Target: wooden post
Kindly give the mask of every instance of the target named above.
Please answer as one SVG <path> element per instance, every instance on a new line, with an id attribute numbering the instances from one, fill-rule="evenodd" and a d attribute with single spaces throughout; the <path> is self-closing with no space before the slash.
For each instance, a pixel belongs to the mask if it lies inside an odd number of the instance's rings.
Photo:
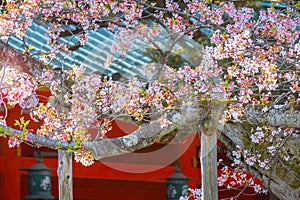
<path id="1" fill-rule="evenodd" d="M 69 153 L 64 150 L 58 150 L 58 171 L 59 191 L 59 200 L 73 200 L 73 191 L 72 172 L 72 153 Z"/>
<path id="2" fill-rule="evenodd" d="M 200 159 L 201 163 L 202 185 L 202 200 L 218 200 L 218 187 L 217 180 L 218 176 L 217 165 L 217 144 L 218 134 L 220 130 L 220 121 L 222 118 L 224 111 L 226 107 L 226 101 L 216 99 L 211 101 L 210 113 L 206 122 L 204 122 L 204 125 L 200 126 L 201 132 L 201 140 Z"/>
<path id="3" fill-rule="evenodd" d="M 201 163 L 202 185 L 202 200 L 218 200 L 218 196 L 217 173 L 217 133 L 215 134 L 210 135 L 202 133 L 201 136 L 201 146 L 200 155 Z"/>
<path id="4" fill-rule="evenodd" d="M 73 200 L 73 181 L 72 172 L 72 153 L 65 150 L 58 149 L 58 167 L 57 172 L 58 176 L 59 196 L 59 200 Z M 56 112 L 59 114 L 63 112 L 66 114 L 70 111 L 70 107 L 65 105 L 65 103 L 63 99 L 59 97 L 57 98 L 51 99 L 53 105 L 54 103 L 56 110 Z"/>

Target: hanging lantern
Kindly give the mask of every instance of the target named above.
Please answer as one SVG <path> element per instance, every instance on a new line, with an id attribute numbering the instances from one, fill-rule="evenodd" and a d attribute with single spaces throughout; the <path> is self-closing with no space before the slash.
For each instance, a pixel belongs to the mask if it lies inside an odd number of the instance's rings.
<path id="1" fill-rule="evenodd" d="M 167 200 L 177 200 L 182 196 L 188 196 L 188 191 L 189 185 L 188 187 L 188 182 L 190 179 L 185 176 L 181 173 L 180 166 L 181 165 L 177 164 L 175 166 L 175 173 L 167 179 L 167 183 L 166 192 Z"/>
<path id="2" fill-rule="evenodd" d="M 41 159 L 37 159 L 36 164 L 31 167 L 32 168 L 24 169 L 20 169 L 23 170 L 28 171 L 28 194 L 25 198 L 25 200 L 51 200 L 55 199 L 51 194 L 51 186 L 52 188 L 51 181 L 51 171 L 48 167 L 43 164 Z"/>

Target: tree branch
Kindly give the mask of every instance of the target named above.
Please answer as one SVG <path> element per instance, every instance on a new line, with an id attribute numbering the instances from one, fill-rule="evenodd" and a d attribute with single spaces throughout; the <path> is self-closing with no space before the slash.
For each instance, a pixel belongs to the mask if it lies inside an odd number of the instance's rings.
<path id="1" fill-rule="evenodd" d="M 149 146 L 158 141 L 163 137 L 167 135 L 176 136 L 180 137 L 182 134 L 186 135 L 197 132 L 200 118 L 198 114 L 199 112 L 197 107 L 190 106 L 182 109 L 180 113 L 170 113 L 169 117 L 172 124 L 166 127 L 161 128 L 161 123 L 156 121 L 140 126 L 140 128 L 134 132 L 132 134 L 117 138 L 104 139 L 99 141 L 91 142 L 84 142 L 83 144 L 86 149 L 91 150 L 96 160 L 99 160 L 103 158 L 108 157 L 134 152 L 135 151 Z"/>
<path id="2" fill-rule="evenodd" d="M 69 146 L 75 146 L 75 143 L 71 142 L 65 142 L 51 139 L 40 136 L 35 134 L 29 133 L 24 137 L 26 137 L 25 140 L 30 143 L 37 146 L 43 146 L 54 149 L 58 149 L 67 150 Z M 17 137 L 19 135 L 23 134 L 23 131 L 14 129 L 13 128 L 1 125 L 0 126 L 0 134 L 8 135 L 9 136 L 13 136 Z"/>
<path id="3" fill-rule="evenodd" d="M 296 109 L 293 106 L 289 105 L 285 106 L 281 105 L 283 106 L 274 106 L 266 112 L 264 112 L 260 109 L 254 108 L 250 105 L 244 114 L 245 117 L 247 122 L 253 124 L 267 124 L 273 126 L 278 126 L 289 127 L 300 128 L 300 111 Z"/>

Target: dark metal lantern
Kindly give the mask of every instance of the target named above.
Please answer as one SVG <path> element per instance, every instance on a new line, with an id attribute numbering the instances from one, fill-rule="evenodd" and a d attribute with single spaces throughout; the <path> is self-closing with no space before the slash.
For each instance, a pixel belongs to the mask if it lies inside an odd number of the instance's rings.
<path id="1" fill-rule="evenodd" d="M 182 196 L 188 196 L 188 191 L 189 185 L 188 187 L 188 182 L 190 179 L 185 176 L 181 173 L 180 167 L 179 165 L 175 165 L 175 173 L 167 179 L 167 185 L 166 190 L 167 200 L 177 200 Z"/>
<path id="2" fill-rule="evenodd" d="M 37 161 L 35 165 L 34 164 L 31 168 L 25 169 L 21 169 L 27 171 L 28 171 L 28 194 L 25 198 L 25 200 L 51 200 L 55 199 L 51 194 L 51 186 L 52 188 L 51 181 L 51 171 L 48 167 L 43 164 L 41 159 L 37 159 Z"/>

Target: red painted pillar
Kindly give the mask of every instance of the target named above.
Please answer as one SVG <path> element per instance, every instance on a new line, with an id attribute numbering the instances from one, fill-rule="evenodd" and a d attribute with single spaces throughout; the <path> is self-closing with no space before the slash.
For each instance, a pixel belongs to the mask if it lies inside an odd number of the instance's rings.
<path id="1" fill-rule="evenodd" d="M 197 167 L 195 161 L 200 158 L 198 158 L 198 150 L 197 145 L 199 148 L 200 143 L 199 140 L 199 136 L 196 134 L 192 134 L 183 139 L 183 140 L 179 145 L 180 152 L 183 152 L 182 156 L 179 159 L 179 160 L 181 167 L 181 173 L 182 173 L 187 177 L 192 179 L 189 181 L 189 185 L 192 189 L 198 186 L 198 188 L 201 183 L 201 169 Z M 186 148 L 187 143 L 189 144 L 187 149 L 187 146 Z M 191 141 L 191 142 L 187 142 L 187 141 Z"/>
<path id="2" fill-rule="evenodd" d="M 18 150 L 17 148 L 9 148 L 7 144 L 7 139 L 0 138 L 0 142 L 2 161 L 2 163 L 0 163 L 2 166 L 3 172 L 2 170 L 1 180 L 2 192 L 0 195 L 0 199 L 16 199 L 16 200 L 21 198 L 21 174 L 19 169 L 20 163 L 19 164 L 20 160 L 16 155 Z"/>

